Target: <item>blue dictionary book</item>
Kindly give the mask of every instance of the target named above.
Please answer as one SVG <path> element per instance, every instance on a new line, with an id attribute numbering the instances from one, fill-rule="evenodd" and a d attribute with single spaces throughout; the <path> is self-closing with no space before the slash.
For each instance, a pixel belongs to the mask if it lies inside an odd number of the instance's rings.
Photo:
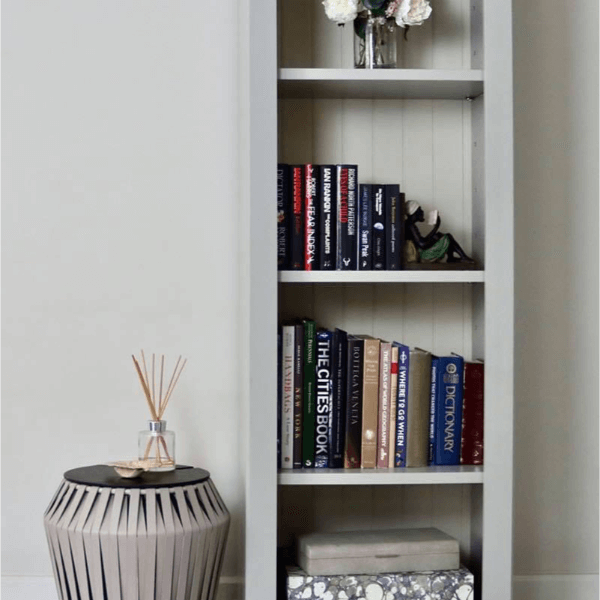
<path id="1" fill-rule="evenodd" d="M 333 334 L 332 352 L 333 356 L 332 391 L 332 401 L 330 437 L 330 449 L 329 468 L 344 468 L 344 451 L 346 416 L 346 388 L 347 366 L 347 332 L 336 328 Z"/>
<path id="2" fill-rule="evenodd" d="M 316 402 L 315 447 L 315 468 L 329 468 L 330 445 L 332 424 L 331 420 L 333 399 L 333 354 L 332 350 L 333 342 L 333 332 L 326 330 L 319 330 L 317 334 L 316 368 Z"/>
<path id="3" fill-rule="evenodd" d="M 435 421 L 438 398 L 437 394 L 438 390 L 438 382 L 439 364 L 440 358 L 436 356 L 432 356 L 431 365 L 431 378 L 430 401 L 429 432 L 429 448 L 428 461 L 431 466 L 436 464 L 436 425 Z"/>
<path id="4" fill-rule="evenodd" d="M 372 192 L 372 184 L 360 184 L 359 189 L 359 245 L 358 266 L 359 270 L 372 270 L 372 200 L 371 196 Z"/>
<path id="5" fill-rule="evenodd" d="M 396 415 L 395 448 L 395 456 L 394 463 L 395 467 L 406 467 L 407 433 L 407 419 L 408 397 L 409 375 L 410 350 L 408 346 L 395 342 L 392 344 L 398 348 L 398 379 L 397 392 Z"/>
<path id="6" fill-rule="evenodd" d="M 463 388 L 464 359 L 457 355 L 439 358 L 437 378 L 438 382 L 437 389 L 436 417 L 435 422 L 435 465 L 460 465 L 461 430 L 462 420 Z"/>

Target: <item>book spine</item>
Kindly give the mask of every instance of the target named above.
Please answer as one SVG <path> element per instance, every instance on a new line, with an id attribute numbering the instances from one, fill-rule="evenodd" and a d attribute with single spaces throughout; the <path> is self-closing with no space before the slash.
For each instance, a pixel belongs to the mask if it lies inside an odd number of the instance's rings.
<path id="1" fill-rule="evenodd" d="M 399 204 L 397 214 L 398 247 L 398 269 L 403 270 L 404 268 L 404 256 L 405 234 L 405 193 L 399 193 Z"/>
<path id="2" fill-rule="evenodd" d="M 394 466 L 398 468 L 406 466 L 407 433 L 407 418 L 410 362 L 410 351 L 408 347 L 402 344 L 398 344 L 398 350 L 399 354 L 398 361 L 398 387 L 397 394 L 396 427 L 395 462 Z"/>
<path id="3" fill-rule="evenodd" d="M 293 417 L 294 395 L 294 337 L 295 331 L 294 326 L 283 326 L 282 331 L 282 408 L 281 412 L 282 416 L 281 430 L 282 450 L 282 469 L 293 468 Z"/>
<path id="4" fill-rule="evenodd" d="M 332 391 L 333 397 L 331 419 L 332 426 L 331 431 L 329 468 L 343 468 L 344 458 L 344 449 L 345 427 L 346 420 L 345 416 L 346 406 L 345 398 L 346 394 L 347 354 L 347 333 L 341 329 L 336 329 L 333 334 L 333 387 Z"/>
<path id="5" fill-rule="evenodd" d="M 363 402 L 361 448 L 361 468 L 376 468 L 377 460 L 377 449 L 378 401 L 379 375 L 379 340 L 371 339 L 364 339 L 363 385 Z"/>
<path id="6" fill-rule="evenodd" d="M 431 386 L 431 353 L 417 349 L 413 349 L 410 354 L 410 361 L 407 420 L 408 437 L 407 442 L 406 467 L 426 467 L 428 463 L 428 440 L 429 405 Z"/>
<path id="7" fill-rule="evenodd" d="M 460 455 L 463 395 L 463 382 L 464 362 L 462 357 L 456 356 L 440 357 L 438 376 L 438 401 L 436 409 L 436 418 L 435 465 L 460 465 Z"/>
<path id="8" fill-rule="evenodd" d="M 316 362 L 316 325 L 314 321 L 309 320 L 305 320 L 303 324 L 304 326 L 304 353 L 303 386 L 304 390 L 303 399 L 302 447 L 302 465 L 306 468 L 310 468 L 314 466 L 315 443 L 315 410 L 316 388 L 315 368 Z"/>
<path id="9" fill-rule="evenodd" d="M 372 249 L 372 184 L 360 184 L 359 189 L 359 255 L 358 260 L 359 270 L 371 270 L 373 262 Z"/>
<path id="10" fill-rule="evenodd" d="M 429 419 L 429 446 L 428 461 L 430 465 L 436 465 L 436 411 L 438 399 L 437 397 L 438 391 L 438 375 L 440 358 L 433 356 L 431 363 L 431 381 Z"/>
<path id="11" fill-rule="evenodd" d="M 356 270 L 357 264 L 357 165 L 337 165 L 337 196 L 338 200 L 337 227 L 338 238 L 337 243 L 337 255 L 336 268 L 342 270 Z"/>
<path id="12" fill-rule="evenodd" d="M 348 347 L 347 368 L 347 387 L 346 430 L 344 452 L 344 468 L 360 468 L 361 462 L 362 408 L 363 353 L 363 341 L 350 336 L 347 343 Z"/>
<path id="13" fill-rule="evenodd" d="M 329 447 L 331 422 L 330 421 L 332 409 L 332 331 L 318 331 L 317 336 L 316 379 L 316 417 L 315 440 L 315 468 L 328 468 L 330 451 Z"/>
<path id="14" fill-rule="evenodd" d="M 304 230 L 305 234 L 304 241 L 304 270 L 309 271 L 318 270 L 318 261 L 319 257 L 318 250 L 318 213 L 317 200 L 318 182 L 317 177 L 319 168 L 311 164 L 304 165 L 304 172 L 305 178 L 304 182 L 305 202 L 304 211 L 305 217 Z"/>
<path id="15" fill-rule="evenodd" d="M 398 366 L 399 352 L 397 344 L 393 344 L 391 349 L 390 384 L 390 400 L 389 423 L 388 448 L 388 467 L 393 469 L 395 461 L 396 424 L 397 416 L 397 400 L 398 378 Z"/>
<path id="16" fill-rule="evenodd" d="M 385 186 L 379 185 L 373 185 L 372 218 L 373 236 L 372 240 L 373 244 L 373 270 L 385 270 L 386 266 L 386 241 L 385 226 L 386 222 L 385 199 Z"/>
<path id="17" fill-rule="evenodd" d="M 318 197 L 320 229 L 319 242 L 319 248 L 320 266 L 321 270 L 335 270 L 336 266 L 336 248 L 337 228 L 336 224 L 337 214 L 337 206 L 336 169 L 335 165 L 324 165 L 319 168 L 319 188 L 320 192 Z"/>
<path id="18" fill-rule="evenodd" d="M 379 391 L 378 414 L 378 431 L 377 454 L 377 468 L 387 468 L 389 460 L 388 452 L 389 446 L 389 426 L 390 404 L 391 370 L 391 343 L 382 341 L 381 340 L 380 345 Z"/>
<path id="19" fill-rule="evenodd" d="M 385 186 L 386 202 L 386 224 L 385 228 L 386 238 L 386 270 L 398 270 L 400 257 L 399 250 L 399 215 L 400 193 L 398 184 L 390 184 Z"/>
<path id="20" fill-rule="evenodd" d="M 299 324 L 294 326 L 294 402 L 293 417 L 294 421 L 293 428 L 294 435 L 293 444 L 293 469 L 302 468 L 302 432 L 303 404 L 303 356 L 304 352 L 303 333 L 303 326 Z"/>
<path id="21" fill-rule="evenodd" d="M 285 164 L 278 164 L 277 175 L 277 248 L 278 270 L 289 269 L 290 251 L 290 234 L 289 230 L 290 220 L 290 207 L 289 202 L 290 192 L 289 165 Z"/>
<path id="22" fill-rule="evenodd" d="M 282 440 L 282 408 L 283 398 L 282 394 L 283 390 L 282 358 L 282 332 L 280 327 L 277 334 L 277 468 L 281 470 Z"/>
<path id="23" fill-rule="evenodd" d="M 304 175 L 303 177 L 304 167 L 301 165 L 295 165 L 290 167 L 291 191 L 291 215 L 292 217 L 290 230 L 291 244 L 290 268 L 293 270 L 303 270 L 304 266 Z"/>
<path id="24" fill-rule="evenodd" d="M 461 441 L 461 464 L 470 465 L 483 465 L 483 450 L 484 396 L 484 363 L 465 363 L 464 378 L 463 421 Z"/>

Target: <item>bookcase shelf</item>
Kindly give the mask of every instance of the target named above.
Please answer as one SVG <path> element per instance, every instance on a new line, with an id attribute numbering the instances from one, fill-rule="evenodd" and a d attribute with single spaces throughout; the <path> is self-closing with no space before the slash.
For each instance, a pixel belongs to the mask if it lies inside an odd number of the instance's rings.
<path id="1" fill-rule="evenodd" d="M 467 484 L 482 484 L 484 480 L 483 468 L 474 466 L 450 466 L 446 467 L 411 468 L 407 469 L 316 469 L 280 470 L 278 474 L 278 485 L 315 485 L 319 486 L 342 485 L 408 485 Z"/>
<path id="2" fill-rule="evenodd" d="M 482 70 L 410 69 L 363 70 L 359 69 L 287 68 L 279 69 L 278 86 L 279 98 L 368 99 L 458 99 L 473 98 L 482 94 L 484 87 Z"/>
<path id="3" fill-rule="evenodd" d="M 484 271 L 438 271 L 434 270 L 428 271 L 406 270 L 402 271 L 279 271 L 278 276 L 279 283 L 319 283 L 323 284 L 342 283 L 429 283 L 482 283 L 486 280 Z"/>

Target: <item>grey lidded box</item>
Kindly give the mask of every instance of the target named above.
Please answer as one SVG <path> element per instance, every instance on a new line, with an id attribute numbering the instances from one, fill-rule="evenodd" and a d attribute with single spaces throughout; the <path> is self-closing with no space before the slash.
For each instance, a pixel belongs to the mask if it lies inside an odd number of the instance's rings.
<path id="1" fill-rule="evenodd" d="M 375 575 L 383 573 L 397 573 L 407 571 L 459 569 L 459 545 L 457 540 L 435 528 L 418 528 L 412 529 L 355 531 L 349 532 L 304 534 L 298 537 L 298 565 L 310 576 L 330 575 Z"/>

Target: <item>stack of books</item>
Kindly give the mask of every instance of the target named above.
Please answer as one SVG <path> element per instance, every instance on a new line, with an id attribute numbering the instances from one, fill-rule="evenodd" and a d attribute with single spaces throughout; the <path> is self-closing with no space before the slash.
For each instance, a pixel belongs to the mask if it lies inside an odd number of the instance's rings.
<path id="1" fill-rule="evenodd" d="M 278 270 L 400 270 L 403 264 L 404 224 L 404 194 L 400 192 L 400 184 L 358 184 L 358 165 L 295 165 L 279 164 L 277 176 L 277 238 Z"/>
<path id="2" fill-rule="evenodd" d="M 458 355 L 436 356 L 425 350 L 364 335 L 350 335 L 340 329 L 318 329 L 314 320 L 305 320 L 281 326 L 278 339 L 278 467 L 286 469 L 299 468 L 381 468 L 424 467 L 430 465 L 483 465 L 484 366 L 482 361 L 468 362 Z"/>

